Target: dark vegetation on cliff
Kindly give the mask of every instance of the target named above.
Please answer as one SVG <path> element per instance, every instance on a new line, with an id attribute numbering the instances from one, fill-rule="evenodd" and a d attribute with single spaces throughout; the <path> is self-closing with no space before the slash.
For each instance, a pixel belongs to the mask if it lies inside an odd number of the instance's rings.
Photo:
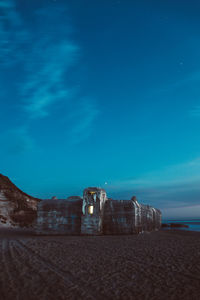
<path id="1" fill-rule="evenodd" d="M 34 221 L 37 215 L 37 204 L 40 200 L 31 196 L 30 196 L 19 189 L 16 185 L 11 182 L 9 178 L 1 174 L 0 175 L 0 192 L 4 192 L 3 193 L 6 199 L 5 204 L 6 206 L 7 204 L 7 209 L 9 212 L 9 216 L 12 222 L 12 225 L 17 225 L 21 227 L 28 226 L 30 226 Z M 6 224 L 6 220 L 7 216 L 2 215 L 0 211 L 1 218 L 4 224 L 5 222 Z"/>

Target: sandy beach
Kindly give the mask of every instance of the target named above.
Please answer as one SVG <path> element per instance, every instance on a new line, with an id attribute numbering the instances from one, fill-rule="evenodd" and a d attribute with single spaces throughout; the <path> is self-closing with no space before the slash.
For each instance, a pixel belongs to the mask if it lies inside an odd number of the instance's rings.
<path id="1" fill-rule="evenodd" d="M 167 230 L 158 232 L 146 233 L 137 235 L 117 236 L 35 236 L 28 233 L 5 231 L 0 232 L 1 261 L 0 268 L 0 283 L 1 299 L 103 299 L 175 299 L 200 300 L 200 233 L 175 230 L 171 231 Z"/>

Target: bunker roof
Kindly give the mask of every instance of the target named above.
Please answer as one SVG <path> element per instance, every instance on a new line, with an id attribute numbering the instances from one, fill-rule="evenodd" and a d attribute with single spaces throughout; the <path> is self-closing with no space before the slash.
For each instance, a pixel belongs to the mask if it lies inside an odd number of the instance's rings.
<path id="1" fill-rule="evenodd" d="M 48 211 L 55 210 L 70 209 L 74 210 L 81 209 L 82 205 L 82 198 L 78 196 L 71 196 L 73 197 L 69 197 L 66 199 L 46 199 L 39 202 L 38 206 L 39 211 L 40 209 Z"/>
<path id="2" fill-rule="evenodd" d="M 93 191 L 98 191 L 96 192 L 101 191 L 102 191 L 106 193 L 106 192 L 103 188 L 93 187 L 87 187 L 89 188 L 85 188 L 84 191 L 88 191 L 86 190 Z"/>

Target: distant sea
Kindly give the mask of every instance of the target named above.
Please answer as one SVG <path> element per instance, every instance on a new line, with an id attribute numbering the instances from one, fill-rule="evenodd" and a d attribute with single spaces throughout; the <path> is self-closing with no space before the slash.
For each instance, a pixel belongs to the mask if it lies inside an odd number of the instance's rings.
<path id="1" fill-rule="evenodd" d="M 190 227 L 188 228 L 172 228 L 175 229 L 183 230 L 196 231 L 200 231 L 200 219 L 180 220 L 175 220 L 170 219 L 166 220 L 162 220 L 162 223 L 168 223 L 166 224 L 175 223 L 187 225 Z M 166 229 L 168 229 L 167 227 Z"/>

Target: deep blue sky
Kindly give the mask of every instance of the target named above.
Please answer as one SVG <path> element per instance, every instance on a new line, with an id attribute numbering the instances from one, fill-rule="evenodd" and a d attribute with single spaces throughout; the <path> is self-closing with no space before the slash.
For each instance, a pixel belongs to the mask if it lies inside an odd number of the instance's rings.
<path id="1" fill-rule="evenodd" d="M 91 186 L 100 186 L 106 189 L 110 197 L 129 199 L 134 193 L 140 201 L 161 208 L 166 216 L 175 216 L 195 217 L 200 216 L 200 51 L 200 1 L 174 1 L 92 0 L 0 0 L 0 132 L 0 145 L 1 173 L 8 176 L 24 191 L 38 197 L 45 198 L 55 195 L 62 198 L 74 194 L 81 194 L 84 187 Z"/>

